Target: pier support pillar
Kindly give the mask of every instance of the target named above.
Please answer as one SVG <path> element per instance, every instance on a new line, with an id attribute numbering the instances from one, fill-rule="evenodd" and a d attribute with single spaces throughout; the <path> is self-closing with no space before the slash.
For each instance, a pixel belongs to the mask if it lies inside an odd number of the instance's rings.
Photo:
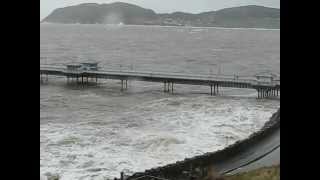
<path id="1" fill-rule="evenodd" d="M 211 97 L 213 94 L 213 85 L 212 84 L 210 85 L 211 89 Z"/>
<path id="2" fill-rule="evenodd" d="M 171 91 L 173 95 L 173 90 L 174 88 L 173 87 L 174 83 L 172 81 L 171 87 Z"/>
<path id="3" fill-rule="evenodd" d="M 273 91 L 273 96 L 276 96 L 276 93 L 274 88 Z"/>
<path id="4" fill-rule="evenodd" d="M 120 180 L 124 180 L 124 172 L 121 172 L 120 175 Z"/>
<path id="5" fill-rule="evenodd" d="M 217 94 L 219 94 L 219 84 L 217 84 L 216 91 L 217 89 Z"/>
<path id="6" fill-rule="evenodd" d="M 268 90 L 266 88 L 264 97 L 267 98 L 268 96 Z"/>
<path id="7" fill-rule="evenodd" d="M 123 88 L 124 84 L 122 79 L 121 81 L 121 91 L 125 90 L 124 89 L 124 86 Z"/>
<path id="8" fill-rule="evenodd" d="M 265 96 L 267 99 L 268 95 L 268 90 L 266 88 L 265 92 Z"/>
<path id="9" fill-rule="evenodd" d="M 122 78 L 121 83 L 121 91 L 125 91 L 123 90 L 127 89 L 127 80 L 123 80 Z"/>

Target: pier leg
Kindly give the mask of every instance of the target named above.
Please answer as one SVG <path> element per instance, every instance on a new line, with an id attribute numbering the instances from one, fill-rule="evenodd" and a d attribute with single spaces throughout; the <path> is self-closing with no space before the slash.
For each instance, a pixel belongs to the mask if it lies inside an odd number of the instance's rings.
<path id="1" fill-rule="evenodd" d="M 216 84 L 214 84 L 214 95 L 216 95 Z"/>
<path id="2" fill-rule="evenodd" d="M 259 89 L 260 94 L 259 92 L 260 96 L 260 100 L 262 97 L 262 89 Z"/>
<path id="3" fill-rule="evenodd" d="M 269 91 L 265 90 L 265 98 L 268 97 L 268 92 Z"/>
<path id="4" fill-rule="evenodd" d="M 123 81 L 122 79 L 121 82 L 121 91 L 123 91 L 123 85 L 124 87 Z"/>
<path id="5" fill-rule="evenodd" d="M 217 94 L 219 94 L 219 84 L 217 84 Z"/>
<path id="6" fill-rule="evenodd" d="M 171 91 L 173 95 L 173 83 L 174 85 L 173 81 L 171 85 Z"/>
<path id="7" fill-rule="evenodd" d="M 164 82 L 164 92 L 166 92 L 166 82 Z"/>
<path id="8" fill-rule="evenodd" d="M 213 85 L 212 84 L 210 85 L 211 89 L 211 97 L 213 94 L 213 88 L 212 90 Z"/>
<path id="9" fill-rule="evenodd" d="M 124 180 L 124 172 L 121 172 L 120 176 L 120 180 Z"/>

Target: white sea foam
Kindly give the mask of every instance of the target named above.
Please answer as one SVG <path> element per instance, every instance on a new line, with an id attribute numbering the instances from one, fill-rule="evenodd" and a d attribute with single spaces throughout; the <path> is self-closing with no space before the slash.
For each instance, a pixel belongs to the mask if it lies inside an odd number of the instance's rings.
<path id="1" fill-rule="evenodd" d="M 208 87 L 181 85 L 175 84 L 174 95 L 162 92 L 162 84 L 130 81 L 128 90 L 121 93 L 119 81 L 99 80 L 99 85 L 95 87 L 79 88 L 74 85 L 66 85 L 65 78 L 59 78 L 50 77 L 49 84 L 40 86 L 40 170 L 43 177 L 59 175 L 62 180 L 71 179 L 102 179 L 106 177 L 119 176 L 119 172 L 123 170 L 127 172 L 138 171 L 169 163 L 206 152 L 218 150 L 235 141 L 246 137 L 252 132 L 260 128 L 263 124 L 279 106 L 279 102 L 271 100 L 256 100 L 257 92 L 240 89 L 221 88 L 220 94 L 224 97 L 213 97 L 207 96 L 210 91 Z M 102 60 L 100 66 L 112 69 L 120 69 L 120 64 L 122 69 L 131 69 L 129 65 L 134 65 L 133 71 L 180 72 L 190 74 L 208 74 L 217 62 L 221 64 L 222 74 L 230 74 L 237 73 L 244 75 L 254 74 L 269 69 L 279 73 L 279 31 L 231 30 L 217 30 L 213 28 L 198 28 L 206 29 L 209 33 L 196 33 L 192 35 L 188 32 L 197 28 L 185 27 L 166 28 L 168 27 L 140 26 L 135 27 L 111 25 L 40 25 L 40 40 L 41 57 L 48 57 L 40 60 L 49 63 L 65 64 L 66 61 L 75 62 L 86 59 Z"/>
<path id="2" fill-rule="evenodd" d="M 147 102 L 133 107 L 118 117 L 108 117 L 94 121 L 68 124 L 54 123 L 40 125 L 40 170 L 43 177 L 47 173 L 58 174 L 62 180 L 69 179 L 101 179 L 119 176 L 119 172 L 124 170 L 128 172 L 142 171 L 145 169 L 163 165 L 207 152 L 211 152 L 222 148 L 229 144 L 246 137 L 251 133 L 261 128 L 278 106 L 278 102 L 272 101 L 258 102 L 254 99 L 242 99 L 211 97 L 204 96 L 200 97 L 180 97 L 164 98 Z"/>

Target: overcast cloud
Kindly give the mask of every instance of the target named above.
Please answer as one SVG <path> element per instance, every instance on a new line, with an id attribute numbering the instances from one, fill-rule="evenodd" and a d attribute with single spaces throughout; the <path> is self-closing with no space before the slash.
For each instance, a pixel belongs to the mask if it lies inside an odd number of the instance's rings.
<path id="1" fill-rule="evenodd" d="M 158 13 L 168 13 L 176 11 L 181 11 L 186 12 L 197 13 L 205 11 L 209 11 L 216 10 L 228 7 L 240 6 L 245 5 L 260 5 L 270 7 L 280 8 L 280 0 L 40 0 L 40 19 L 42 19 L 51 13 L 54 9 L 72 5 L 76 5 L 82 3 L 106 3 L 117 2 L 117 1 L 130 3 L 138 5 L 142 7 L 152 9 Z"/>

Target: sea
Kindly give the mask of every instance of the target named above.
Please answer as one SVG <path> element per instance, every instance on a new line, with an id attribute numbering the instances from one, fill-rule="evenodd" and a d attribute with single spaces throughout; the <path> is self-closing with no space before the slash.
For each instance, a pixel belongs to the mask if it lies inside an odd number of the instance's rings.
<path id="1" fill-rule="evenodd" d="M 117 80 L 99 80 L 97 85 L 82 87 L 67 82 L 65 77 L 49 77 L 48 82 L 40 84 L 40 179 L 45 180 L 49 177 L 57 176 L 62 180 L 100 180 L 118 178 L 122 171 L 128 174 L 164 165 L 205 153 L 222 149 L 260 129 L 271 116 L 280 106 L 280 98 L 258 99 L 256 90 L 228 88 L 221 88 L 219 96 L 210 96 L 210 87 L 176 84 L 173 93 L 163 93 L 163 83 L 129 81 L 127 91 L 121 91 L 121 82 Z M 61 65 L 80 62 L 99 62 L 99 67 L 122 71 L 126 70 L 171 73 L 181 73 L 193 75 L 210 75 L 214 74 L 250 76 L 263 72 L 272 72 L 280 75 L 280 30 L 256 29 L 203 28 L 114 25 L 49 24 L 40 24 L 40 64 Z"/>

